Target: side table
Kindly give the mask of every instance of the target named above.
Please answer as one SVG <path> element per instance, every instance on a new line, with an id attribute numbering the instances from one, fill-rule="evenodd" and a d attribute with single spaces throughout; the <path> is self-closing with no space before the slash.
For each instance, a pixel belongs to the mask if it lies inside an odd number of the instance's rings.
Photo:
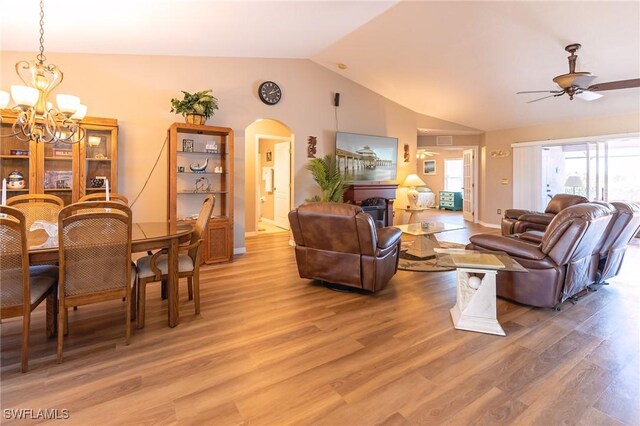
<path id="1" fill-rule="evenodd" d="M 490 253 L 458 249 L 435 249 L 437 256 L 437 264 L 444 266 L 456 267 L 457 283 L 456 305 L 449 310 L 455 328 L 465 330 L 505 336 L 506 334 L 497 319 L 496 302 L 496 277 L 499 271 L 521 272 L 526 273 L 526 269 L 504 252 L 494 252 Z M 470 278 L 481 275 L 479 285 L 470 285 Z"/>
<path id="2" fill-rule="evenodd" d="M 419 214 L 429 209 L 425 207 L 418 207 L 416 208 L 404 208 L 400 209 L 407 213 L 410 213 L 409 222 L 408 221 L 409 224 L 416 223 L 420 223 L 420 221 Z"/>

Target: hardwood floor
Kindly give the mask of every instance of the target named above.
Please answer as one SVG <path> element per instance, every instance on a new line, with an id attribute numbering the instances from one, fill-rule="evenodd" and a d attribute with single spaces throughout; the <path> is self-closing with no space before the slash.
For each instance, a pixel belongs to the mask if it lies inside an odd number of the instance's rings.
<path id="1" fill-rule="evenodd" d="M 337 292 L 299 278 L 288 233 L 253 236 L 247 240 L 247 253 L 228 264 L 203 267 L 201 274 L 202 314 L 196 317 L 181 282 L 181 324 L 174 329 L 166 327 L 167 304 L 159 298 L 159 286 L 148 286 L 146 328 L 134 331 L 130 346 L 124 346 L 125 305 L 118 301 L 86 306 L 71 312 L 63 364 L 55 364 L 55 340 L 44 337 L 44 309 L 37 309 L 32 324 L 30 372 L 19 373 L 21 319 L 2 321 L 1 380 L 2 423 L 10 424 L 7 409 L 48 409 L 69 410 L 68 424 L 163 424 L 264 425 L 301 424 L 336 425 L 476 424 L 553 425 L 557 424 L 606 425 L 640 425 L 640 289 L 637 278 L 640 261 L 640 240 L 629 249 L 622 273 L 606 286 L 573 304 L 566 302 L 561 312 L 526 307 L 498 299 L 499 319 L 508 336 L 504 337 L 454 330 L 448 311 L 455 302 L 455 272 L 426 273 L 399 271 L 382 293 L 371 295 Z M 498 231 L 474 225 L 466 230 L 441 233 L 439 239 L 464 243 L 472 233 Z M 459 215 L 433 211 L 426 217 L 458 222 Z"/>

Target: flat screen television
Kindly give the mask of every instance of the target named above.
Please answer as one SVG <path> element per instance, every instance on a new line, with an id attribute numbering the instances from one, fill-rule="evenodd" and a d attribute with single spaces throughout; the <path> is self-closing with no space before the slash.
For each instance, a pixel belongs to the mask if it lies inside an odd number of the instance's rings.
<path id="1" fill-rule="evenodd" d="M 340 132 L 336 132 L 336 159 L 337 165 L 346 182 L 365 182 L 369 181 L 382 182 L 396 180 L 397 172 L 398 138 Z"/>

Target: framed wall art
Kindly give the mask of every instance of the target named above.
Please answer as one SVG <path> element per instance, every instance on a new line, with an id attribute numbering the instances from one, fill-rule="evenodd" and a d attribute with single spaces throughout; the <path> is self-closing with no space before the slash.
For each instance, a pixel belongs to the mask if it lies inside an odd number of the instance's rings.
<path id="1" fill-rule="evenodd" d="M 435 175 L 436 173 L 436 161 L 434 160 L 424 160 L 423 163 L 423 174 L 428 175 Z"/>

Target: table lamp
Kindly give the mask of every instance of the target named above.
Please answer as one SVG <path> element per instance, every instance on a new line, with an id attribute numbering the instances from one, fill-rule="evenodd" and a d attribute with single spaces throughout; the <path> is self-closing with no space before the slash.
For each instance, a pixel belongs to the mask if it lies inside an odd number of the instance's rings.
<path id="1" fill-rule="evenodd" d="M 410 208 L 413 209 L 418 208 L 417 204 L 418 198 L 418 191 L 416 190 L 416 186 L 422 186 L 426 185 L 424 181 L 416 174 L 409 174 L 406 178 L 402 186 L 411 188 L 407 191 L 407 196 L 409 203 Z"/>
<path id="2" fill-rule="evenodd" d="M 572 175 L 567 178 L 567 179 L 565 183 L 565 187 L 572 187 L 573 189 L 573 193 L 575 196 L 576 192 L 576 188 L 578 187 L 580 188 L 584 187 L 583 181 L 582 180 L 580 176 L 576 175 Z"/>

